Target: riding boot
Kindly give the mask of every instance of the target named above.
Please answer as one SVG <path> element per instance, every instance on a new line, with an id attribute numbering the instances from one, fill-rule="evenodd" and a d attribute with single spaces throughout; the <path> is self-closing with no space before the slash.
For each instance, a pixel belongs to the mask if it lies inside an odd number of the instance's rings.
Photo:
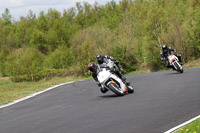
<path id="1" fill-rule="evenodd" d="M 123 74 L 119 71 L 118 70 L 117 74 L 124 84 L 128 86 L 130 85 L 130 82 L 126 80 L 126 77 L 122 75 Z"/>
<path id="2" fill-rule="evenodd" d="M 106 93 L 108 90 L 105 88 L 100 88 L 100 89 L 102 93 Z"/>

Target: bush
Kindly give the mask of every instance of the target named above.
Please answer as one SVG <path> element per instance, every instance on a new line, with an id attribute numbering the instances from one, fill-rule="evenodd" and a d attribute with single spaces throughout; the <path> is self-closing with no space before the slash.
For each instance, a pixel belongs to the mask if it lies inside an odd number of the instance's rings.
<path id="1" fill-rule="evenodd" d="M 81 67 L 70 67 L 66 69 L 46 69 L 41 71 L 40 73 L 40 77 L 43 78 L 50 79 L 54 77 L 59 77 L 74 76 L 79 76 L 83 75 Z"/>
<path id="2" fill-rule="evenodd" d="M 43 68 L 44 57 L 37 49 L 33 48 L 21 48 L 12 52 L 10 56 L 8 58 L 8 63 L 9 63 L 8 67 L 11 77 L 12 80 L 16 82 L 23 81 L 36 81 L 40 79 L 41 79 L 41 77 L 40 73 Z"/>
<path id="3" fill-rule="evenodd" d="M 124 48 L 125 47 L 120 47 L 122 46 L 117 44 L 113 47 L 112 51 L 112 55 L 115 59 L 119 61 L 119 64 L 123 69 L 124 70 L 123 73 L 132 72 L 130 71 L 135 71 L 136 69 L 136 68 L 138 61 L 135 56 L 134 54 L 128 46 Z M 126 52 L 123 52 L 124 51 Z"/>
<path id="4" fill-rule="evenodd" d="M 42 70 L 40 73 L 41 78 L 51 79 L 53 77 L 62 76 L 64 72 L 64 69 L 44 69 L 46 70 Z"/>
<path id="5" fill-rule="evenodd" d="M 75 65 L 77 65 L 76 69 L 78 70 L 77 74 L 85 76 L 90 74 L 90 72 L 88 70 L 88 63 L 91 62 L 95 62 L 96 60 L 96 54 L 99 53 L 103 54 L 104 55 L 108 55 L 110 54 L 110 50 L 114 39 L 112 34 L 109 29 L 102 26 L 95 26 L 93 27 L 87 28 L 83 30 L 80 30 L 70 41 L 70 42 L 72 45 L 72 49 L 75 59 Z"/>
<path id="6" fill-rule="evenodd" d="M 0 73 L 2 76 L 6 76 L 8 74 L 7 69 L 7 57 L 9 54 L 10 50 L 6 47 L 2 47 L 1 51 L 0 52 Z"/>
<path id="7" fill-rule="evenodd" d="M 50 54 L 49 61 L 51 68 L 56 69 L 64 69 L 70 67 L 71 63 L 72 64 L 74 57 L 72 53 L 71 49 L 70 49 L 66 46 L 64 45 L 59 46 L 51 55 Z"/>

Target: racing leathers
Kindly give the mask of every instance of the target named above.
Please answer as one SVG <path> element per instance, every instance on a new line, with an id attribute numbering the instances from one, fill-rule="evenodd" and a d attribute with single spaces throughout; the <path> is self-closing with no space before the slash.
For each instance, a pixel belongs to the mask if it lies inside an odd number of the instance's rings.
<path id="1" fill-rule="evenodd" d="M 101 56 L 102 58 L 102 62 L 97 62 L 97 70 L 99 66 L 100 67 L 102 67 L 100 66 L 104 64 L 108 64 L 109 60 L 111 60 L 114 64 L 113 69 L 112 67 L 111 72 L 116 74 L 123 82 L 123 83 L 127 85 L 127 86 L 130 85 L 130 82 L 126 80 L 126 77 L 122 75 L 124 74 L 121 73 L 121 68 L 119 66 L 119 62 L 116 60 L 111 56 Z M 97 72 L 95 73 L 96 72 L 92 73 L 93 78 L 98 82 L 97 76 Z"/>
<path id="2" fill-rule="evenodd" d="M 181 60 L 181 55 L 177 54 L 176 53 L 176 49 L 173 49 L 170 47 L 165 50 L 167 51 L 164 50 L 163 49 L 161 53 L 160 54 L 162 63 L 164 60 L 166 63 L 165 67 L 166 66 L 168 68 L 172 68 L 174 67 L 170 65 L 168 58 L 169 54 L 170 56 L 172 51 L 173 51 L 174 55 L 178 57 L 179 60 L 181 65 L 183 64 Z"/>

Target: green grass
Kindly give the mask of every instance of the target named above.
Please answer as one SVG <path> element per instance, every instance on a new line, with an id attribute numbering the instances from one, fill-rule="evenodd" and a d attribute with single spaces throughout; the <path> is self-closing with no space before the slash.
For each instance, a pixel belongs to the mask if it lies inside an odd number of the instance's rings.
<path id="1" fill-rule="evenodd" d="M 174 132 L 175 133 L 200 133 L 200 118 L 196 120 L 181 128 Z"/>
<path id="2" fill-rule="evenodd" d="M 10 81 L 0 81 L 0 89 L 1 87 L 2 86 L 6 86 L 4 85 L 10 84 Z"/>
<path id="3" fill-rule="evenodd" d="M 126 75 L 130 75 L 143 73 L 148 73 L 152 71 L 146 70 L 137 70 L 139 71 L 135 71 L 127 73 Z"/>

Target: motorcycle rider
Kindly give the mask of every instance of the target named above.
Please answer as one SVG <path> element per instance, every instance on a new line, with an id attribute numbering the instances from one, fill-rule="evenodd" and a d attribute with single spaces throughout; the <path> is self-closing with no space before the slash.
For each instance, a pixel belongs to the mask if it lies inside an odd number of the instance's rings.
<path id="1" fill-rule="evenodd" d="M 100 54 L 98 54 L 96 55 L 97 61 L 97 65 L 100 66 L 104 63 L 106 63 L 107 64 L 109 59 L 114 62 L 114 67 L 111 71 L 117 75 L 128 87 L 130 84 L 130 82 L 126 80 L 126 77 L 124 76 L 123 75 L 121 72 L 122 69 L 119 67 L 119 62 L 111 56 L 104 56 Z"/>
<path id="2" fill-rule="evenodd" d="M 90 62 L 88 65 L 88 69 L 92 72 L 92 76 L 96 82 L 99 87 L 101 87 L 101 88 L 100 89 L 102 93 L 106 93 L 108 90 L 104 88 L 102 88 L 101 85 L 98 81 L 97 74 L 97 66 L 94 62 Z"/>
<path id="3" fill-rule="evenodd" d="M 119 62 L 116 60 L 111 56 L 102 56 L 101 54 L 97 54 L 96 56 L 97 60 L 97 65 L 93 62 L 89 63 L 88 66 L 89 69 L 92 73 L 92 75 L 98 86 L 102 86 L 101 85 L 98 81 L 97 76 L 97 69 L 99 66 L 100 68 L 102 64 L 103 66 L 103 63 L 107 64 L 109 59 L 115 63 L 113 64 L 115 64 L 113 69 L 111 70 L 113 73 L 117 73 L 116 74 L 123 82 L 124 83 L 128 86 L 130 85 L 130 82 L 126 80 L 126 77 L 122 75 L 121 71 L 120 73 L 121 68 L 119 66 Z M 102 88 L 100 89 L 102 93 L 106 93 L 108 90 L 105 88 L 100 87 Z"/>
<path id="4" fill-rule="evenodd" d="M 172 68 L 174 67 L 170 65 L 168 58 L 169 55 L 171 55 L 171 51 L 173 51 L 175 56 L 177 56 L 179 60 L 181 65 L 183 65 L 183 62 L 181 60 L 181 55 L 180 54 L 176 54 L 176 49 L 171 49 L 173 48 L 166 46 L 168 45 L 164 44 L 162 46 L 162 52 L 160 53 L 161 57 L 161 61 L 164 62 L 162 61 L 166 61 L 166 67 L 168 68 Z"/>

